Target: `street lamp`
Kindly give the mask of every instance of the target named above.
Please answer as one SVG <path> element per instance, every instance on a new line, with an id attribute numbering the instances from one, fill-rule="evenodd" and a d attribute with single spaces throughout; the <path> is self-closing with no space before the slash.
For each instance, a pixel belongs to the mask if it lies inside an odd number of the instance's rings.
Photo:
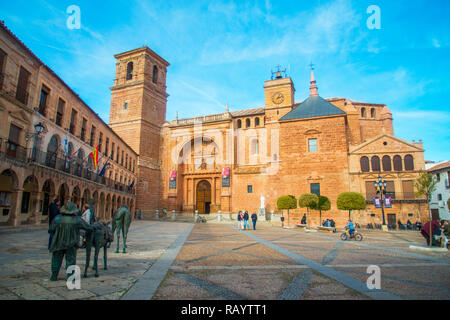
<path id="1" fill-rule="evenodd" d="M 374 185 L 376 192 L 376 194 L 380 193 L 381 206 L 382 212 L 383 224 L 382 229 L 386 229 L 386 225 L 384 209 L 384 200 L 383 195 L 387 194 L 386 193 L 387 182 L 382 180 L 381 176 L 379 174 L 378 179 L 378 181 L 376 181 L 375 180 Z"/>
<path id="2" fill-rule="evenodd" d="M 30 138 L 34 137 L 35 143 L 34 141 L 34 145 L 32 149 L 31 159 L 35 161 L 36 160 L 36 156 L 37 150 L 36 150 L 38 146 L 37 145 L 40 141 L 39 139 L 41 134 L 44 132 L 45 128 L 41 122 L 38 123 L 34 125 L 35 131 L 35 133 L 30 133 L 26 135 L 26 138 L 27 142 L 28 142 Z"/>

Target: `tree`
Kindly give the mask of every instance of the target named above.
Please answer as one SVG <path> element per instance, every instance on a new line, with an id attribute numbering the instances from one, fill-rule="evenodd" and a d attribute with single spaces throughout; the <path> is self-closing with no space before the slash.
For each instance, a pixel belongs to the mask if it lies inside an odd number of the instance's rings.
<path id="1" fill-rule="evenodd" d="M 351 211 L 354 210 L 362 210 L 366 208 L 365 198 L 362 194 L 354 192 L 343 192 L 338 196 L 337 201 L 337 206 L 339 210 L 349 210 L 349 219 L 351 219 Z"/>
<path id="2" fill-rule="evenodd" d="M 299 198 L 299 206 L 302 208 L 307 208 L 307 224 L 309 228 L 309 210 L 317 208 L 319 200 L 319 198 L 316 194 L 306 193 L 304 194 L 302 194 Z"/>
<path id="3" fill-rule="evenodd" d="M 430 174 L 426 172 L 420 174 L 419 178 L 416 179 L 415 184 L 416 191 L 415 194 L 417 196 L 426 196 L 426 198 L 428 205 L 429 209 L 430 225 L 430 230 L 429 234 L 430 238 L 429 244 L 431 248 L 432 244 L 432 229 L 431 231 L 432 226 L 431 223 L 432 219 L 432 215 L 430 205 L 431 198 L 432 194 L 436 189 L 437 180 Z"/>
<path id="4" fill-rule="evenodd" d="M 292 209 L 296 209 L 297 207 L 297 201 L 295 197 L 291 195 L 286 195 L 288 196 L 282 196 L 277 199 L 277 208 L 280 210 L 287 210 L 288 214 L 288 226 L 289 224 L 289 210 Z"/>
<path id="5" fill-rule="evenodd" d="M 325 196 L 320 196 L 319 194 L 318 199 L 317 206 L 314 208 L 312 209 L 319 210 L 320 214 L 319 223 L 320 226 L 322 222 L 321 217 L 321 212 L 323 211 L 327 211 L 331 209 L 331 203 L 329 199 Z"/>

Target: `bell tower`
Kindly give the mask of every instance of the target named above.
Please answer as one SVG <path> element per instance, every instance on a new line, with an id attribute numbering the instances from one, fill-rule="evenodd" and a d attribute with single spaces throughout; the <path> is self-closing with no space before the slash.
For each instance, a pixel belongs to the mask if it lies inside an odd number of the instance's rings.
<path id="1" fill-rule="evenodd" d="M 161 177 L 160 160 L 161 126 L 165 122 L 167 101 L 168 95 L 166 91 L 166 76 L 169 63 L 149 48 L 145 46 L 140 48 L 115 55 L 116 60 L 116 74 L 111 92 L 110 127 L 138 154 L 137 169 L 138 180 L 136 184 L 138 191 L 136 207 L 144 212 L 158 208 L 160 196 L 160 190 L 159 186 Z"/>
<path id="2" fill-rule="evenodd" d="M 292 110 L 294 103 L 294 98 L 295 90 L 294 85 L 291 78 L 287 76 L 285 70 L 280 70 L 280 66 L 277 66 L 277 71 L 272 73 L 272 79 L 265 82 L 264 91 L 265 89 L 265 95 L 266 123 L 268 123 L 276 121 L 287 113 Z"/>

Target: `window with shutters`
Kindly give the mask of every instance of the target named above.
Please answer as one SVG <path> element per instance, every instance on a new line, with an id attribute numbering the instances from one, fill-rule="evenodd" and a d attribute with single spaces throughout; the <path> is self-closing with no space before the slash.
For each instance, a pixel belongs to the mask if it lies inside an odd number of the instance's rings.
<path id="1" fill-rule="evenodd" d="M 75 135 L 76 122 L 77 118 L 77 111 L 73 109 L 72 108 L 69 130 L 71 134 Z"/>
<path id="2" fill-rule="evenodd" d="M 386 181 L 386 197 L 392 197 L 390 198 L 395 199 L 395 190 L 394 181 Z"/>
<path id="3" fill-rule="evenodd" d="M 29 79 L 31 75 L 32 74 L 22 67 L 20 67 L 20 69 L 18 83 L 16 91 L 16 99 L 24 104 L 27 104 L 28 100 L 28 92 L 27 92 L 29 80 Z"/>
<path id="4" fill-rule="evenodd" d="M 63 118 L 64 111 L 65 101 L 60 98 L 59 97 L 58 103 L 57 112 L 55 121 L 58 126 L 62 126 Z"/>
<path id="5" fill-rule="evenodd" d="M 411 171 L 414 170 L 414 163 L 412 155 L 406 155 L 404 159 L 405 166 L 405 170 Z"/>
<path id="6" fill-rule="evenodd" d="M 44 85 L 42 85 L 40 96 L 39 105 L 38 111 L 41 115 L 46 116 L 46 111 L 48 100 L 49 95 L 51 90 Z"/>
<path id="7" fill-rule="evenodd" d="M 371 200 L 375 197 L 380 195 L 376 193 L 377 191 L 374 186 L 374 182 L 376 181 L 367 181 L 365 182 L 366 194 L 366 198 L 367 200 Z"/>
<path id="8" fill-rule="evenodd" d="M 380 171 L 381 167 L 380 169 L 380 160 L 378 156 L 373 156 L 371 159 L 371 163 L 372 171 L 377 172 L 375 171 Z"/>
<path id="9" fill-rule="evenodd" d="M 83 118 L 82 123 L 80 138 L 83 141 L 85 141 L 86 132 L 87 120 L 88 119 Z"/>
<path id="10" fill-rule="evenodd" d="M 390 171 L 392 170 L 391 163 L 391 158 L 389 156 L 385 155 L 382 159 L 383 171 Z"/>
<path id="11" fill-rule="evenodd" d="M 90 145 L 93 146 L 94 146 L 95 142 L 95 139 L 96 127 L 92 125 L 91 129 L 90 138 Z"/>
<path id="12" fill-rule="evenodd" d="M 17 149 L 20 145 L 20 137 L 21 131 L 22 129 L 18 127 L 11 123 L 10 126 L 8 141 L 6 145 L 6 152 L 9 156 L 16 157 L 17 155 Z"/>
<path id="13" fill-rule="evenodd" d="M 369 158 L 365 156 L 363 156 L 363 158 L 362 156 L 360 160 L 361 170 L 363 172 L 368 172 L 370 171 Z"/>
<path id="14" fill-rule="evenodd" d="M 394 171 L 401 171 L 403 170 L 402 165 L 402 160 L 401 156 L 397 155 L 393 158 Z"/>
<path id="15" fill-rule="evenodd" d="M 414 189 L 414 181 L 412 180 L 404 180 L 403 182 L 402 180 L 403 198 L 403 199 L 407 200 L 409 199 L 413 199 L 415 198 Z"/>
<path id="16" fill-rule="evenodd" d="M 0 88 L 1 90 L 4 79 L 4 72 L 6 63 L 6 59 L 7 53 L 0 49 Z"/>

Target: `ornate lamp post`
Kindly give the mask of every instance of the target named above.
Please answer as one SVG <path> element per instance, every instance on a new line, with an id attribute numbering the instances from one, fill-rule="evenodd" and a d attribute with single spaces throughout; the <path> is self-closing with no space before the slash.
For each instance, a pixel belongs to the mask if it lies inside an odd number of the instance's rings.
<path id="1" fill-rule="evenodd" d="M 44 132 L 45 128 L 41 122 L 40 122 L 34 125 L 35 131 L 35 133 L 30 133 L 26 135 L 26 137 L 27 143 L 33 136 L 35 141 L 34 144 L 32 151 L 32 155 L 31 156 L 32 160 L 36 160 L 36 156 L 38 146 L 40 135 Z"/>
<path id="2" fill-rule="evenodd" d="M 387 230 L 386 222 L 385 218 L 384 207 L 384 200 L 386 192 L 386 188 L 387 184 L 385 180 L 384 182 L 379 174 L 378 179 L 378 181 L 376 181 L 375 180 L 374 185 L 376 192 L 376 194 L 380 193 L 381 206 L 382 212 L 382 217 L 383 221 L 382 226 L 382 230 Z"/>

